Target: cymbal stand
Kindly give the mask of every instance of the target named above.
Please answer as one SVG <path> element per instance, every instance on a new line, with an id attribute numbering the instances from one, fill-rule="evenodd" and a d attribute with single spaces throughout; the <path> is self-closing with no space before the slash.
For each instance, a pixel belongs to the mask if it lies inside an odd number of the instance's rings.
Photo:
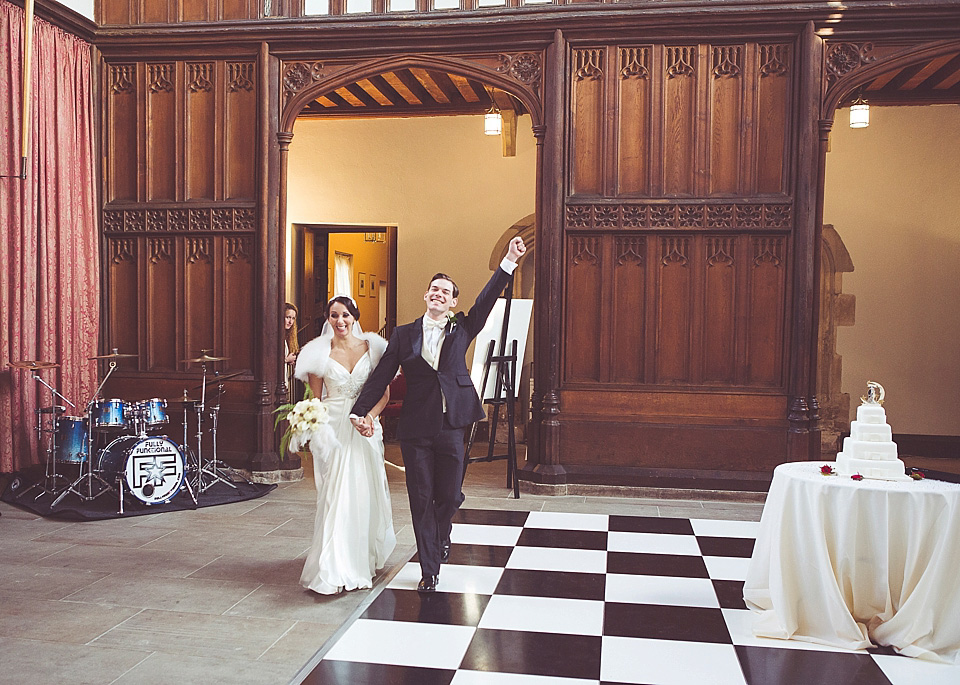
<path id="1" fill-rule="evenodd" d="M 195 506 L 197 503 L 197 495 L 187 473 L 189 447 L 187 438 L 188 434 L 188 410 L 187 403 L 184 401 L 183 416 L 183 444 L 184 454 L 183 453 L 185 477 L 183 481 L 192 500 Z M 184 398 L 188 397 L 186 387 L 184 390 Z M 198 477 L 199 479 L 199 470 Z"/>
<path id="2" fill-rule="evenodd" d="M 43 482 L 39 482 L 32 485 L 19 494 L 18 499 L 35 489 L 41 490 L 33 499 L 37 500 L 45 494 L 56 496 L 65 488 L 57 489 L 57 479 L 68 480 L 65 475 L 57 473 L 56 457 L 57 443 L 56 433 L 58 412 L 58 405 L 52 403 L 51 423 L 51 443 L 47 450 L 47 456 L 45 462 L 45 476 Z M 35 369 L 32 375 L 33 379 L 45 386 L 53 395 L 52 402 L 58 397 L 71 406 L 76 406 L 40 377 Z M 43 412 L 39 407 L 36 411 L 37 415 L 37 427 L 38 447 L 43 439 L 42 417 Z"/>
<path id="3" fill-rule="evenodd" d="M 93 471 L 94 451 L 93 446 L 93 407 L 104 385 L 117 366 L 117 362 L 112 359 L 109 363 L 109 369 L 86 408 L 88 453 L 87 454 L 87 467 L 85 472 L 81 461 L 78 477 L 65 489 L 59 495 L 51 504 L 52 509 L 71 492 L 75 494 L 83 501 L 90 501 L 113 489 L 113 486 L 99 475 Z M 93 479 L 98 480 L 102 487 L 94 494 Z M 86 480 L 86 493 L 80 491 L 80 485 Z"/>
<path id="4" fill-rule="evenodd" d="M 223 393 L 223 381 L 218 383 L 216 403 L 211 407 L 210 416 L 212 423 L 211 427 L 212 435 L 212 458 L 205 465 L 200 457 L 200 491 L 204 492 L 218 481 L 222 482 L 237 490 L 236 485 L 227 478 L 229 468 L 225 463 L 222 467 L 218 459 L 217 450 L 217 438 L 218 416 L 220 408 L 220 399 Z M 209 482 L 204 485 L 204 475 L 210 478 Z"/>

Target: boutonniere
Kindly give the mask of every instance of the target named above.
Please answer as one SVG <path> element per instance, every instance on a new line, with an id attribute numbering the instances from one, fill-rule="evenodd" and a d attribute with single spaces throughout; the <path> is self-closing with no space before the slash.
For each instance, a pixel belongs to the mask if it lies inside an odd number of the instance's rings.
<path id="1" fill-rule="evenodd" d="M 458 315 L 448 311 L 447 316 L 447 321 L 445 329 L 445 334 L 450 334 L 456 327 L 458 323 Z"/>
<path id="2" fill-rule="evenodd" d="M 833 467 L 828 464 L 825 464 L 820 467 L 820 473 L 823 475 L 835 475 L 835 471 Z"/>

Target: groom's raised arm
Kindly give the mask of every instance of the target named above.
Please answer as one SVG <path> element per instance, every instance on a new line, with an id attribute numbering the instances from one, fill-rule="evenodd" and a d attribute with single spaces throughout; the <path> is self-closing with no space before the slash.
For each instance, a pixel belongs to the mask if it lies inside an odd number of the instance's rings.
<path id="1" fill-rule="evenodd" d="M 485 286 L 468 312 L 464 321 L 465 327 L 474 338 L 482 329 L 498 298 L 503 291 L 517 266 L 517 261 L 526 249 L 520 237 L 516 237 L 511 241 L 508 253 Z"/>
<path id="2" fill-rule="evenodd" d="M 363 417 L 374 407 L 383 396 L 388 386 L 395 376 L 400 365 L 399 354 L 400 344 L 396 328 L 392 334 L 386 349 L 378 364 L 365 383 L 351 411 L 352 414 Z"/>

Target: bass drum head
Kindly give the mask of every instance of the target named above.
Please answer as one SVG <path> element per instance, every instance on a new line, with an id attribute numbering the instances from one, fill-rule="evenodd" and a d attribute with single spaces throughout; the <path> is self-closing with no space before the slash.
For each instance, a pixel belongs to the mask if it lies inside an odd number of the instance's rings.
<path id="1" fill-rule="evenodd" d="M 146 504 L 168 503 L 181 489 L 184 481 L 184 459 L 179 447 L 172 441 L 164 437 L 148 437 L 124 436 L 113 441 L 100 454 L 99 469 L 106 474 L 114 474 L 117 479 L 123 478 L 130 493 Z"/>

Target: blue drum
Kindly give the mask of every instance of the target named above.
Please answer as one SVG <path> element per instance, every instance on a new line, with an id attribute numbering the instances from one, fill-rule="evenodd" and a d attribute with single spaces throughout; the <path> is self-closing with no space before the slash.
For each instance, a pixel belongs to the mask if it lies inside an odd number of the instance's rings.
<path id="1" fill-rule="evenodd" d="M 57 461 L 71 463 L 84 463 L 88 460 L 89 454 L 88 432 L 85 419 L 74 416 L 64 416 L 57 418 L 55 432 L 56 444 L 55 457 Z"/>
<path id="2" fill-rule="evenodd" d="M 154 398 L 137 403 L 147 427 L 150 428 L 158 428 L 170 422 L 166 412 L 167 403 L 166 399 Z"/>
<path id="3" fill-rule="evenodd" d="M 127 428 L 128 424 L 127 411 L 125 401 L 118 399 L 102 399 L 97 400 L 93 408 L 93 428 Z"/>

